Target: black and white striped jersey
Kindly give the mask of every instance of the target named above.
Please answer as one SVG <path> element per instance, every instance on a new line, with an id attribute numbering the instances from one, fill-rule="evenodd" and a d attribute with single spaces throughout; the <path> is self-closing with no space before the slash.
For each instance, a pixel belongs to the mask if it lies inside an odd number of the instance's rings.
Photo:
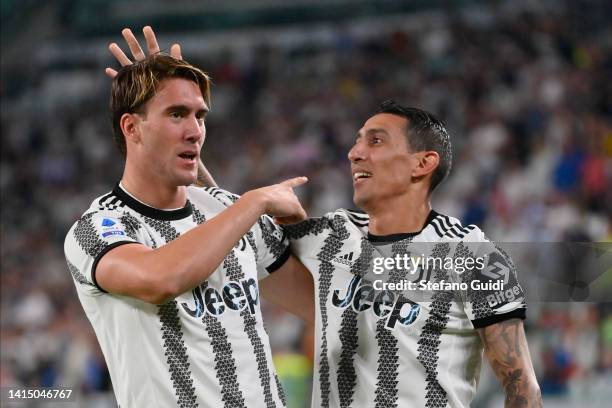
<path id="1" fill-rule="evenodd" d="M 238 197 L 221 189 L 188 187 L 188 201 L 183 209 L 161 210 L 150 207 L 133 198 L 118 185 L 113 191 L 97 199 L 69 231 L 65 243 L 65 253 L 69 269 L 74 279 L 80 301 L 96 333 L 110 373 L 116 398 L 121 407 L 285 407 L 283 392 L 274 369 L 268 337 L 264 329 L 260 307 L 258 280 L 281 266 L 289 256 L 288 241 L 269 217 L 263 216 L 235 246 L 214 273 L 197 287 L 162 305 L 154 305 L 129 297 L 107 293 L 96 284 L 95 270 L 98 262 L 110 249 L 126 243 L 139 243 L 151 248 L 158 248 L 216 215 L 232 204 Z"/>
<path id="2" fill-rule="evenodd" d="M 368 233 L 368 215 L 341 209 L 319 218 L 311 219 L 284 229 L 290 239 L 292 250 L 311 272 L 315 281 L 316 326 L 315 366 L 312 407 L 468 407 L 476 391 L 482 358 L 482 346 L 476 329 L 507 319 L 525 317 L 524 294 L 518 282 L 513 264 L 503 250 L 487 239 L 478 227 L 472 225 L 463 227 L 458 220 L 432 211 L 423 229 L 418 233 L 375 236 Z M 387 259 L 441 259 L 450 264 L 432 262 L 418 268 L 411 268 L 392 262 L 376 270 Z M 503 289 L 472 289 L 471 281 L 496 282 L 503 281 Z M 425 287 L 419 290 L 402 288 L 396 284 L 408 282 Z M 458 259 L 475 259 L 468 268 L 460 267 Z M 383 283 L 396 285 L 383 287 Z"/>

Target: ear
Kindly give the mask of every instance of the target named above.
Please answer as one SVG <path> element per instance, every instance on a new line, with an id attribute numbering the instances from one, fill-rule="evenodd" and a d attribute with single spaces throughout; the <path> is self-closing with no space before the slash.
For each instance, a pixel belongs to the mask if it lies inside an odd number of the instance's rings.
<path id="1" fill-rule="evenodd" d="M 139 144 L 141 139 L 141 134 L 139 126 L 141 120 L 137 114 L 125 113 L 120 119 L 120 126 L 126 140 L 126 149 L 128 144 L 133 143 Z"/>
<path id="2" fill-rule="evenodd" d="M 440 160 L 439 154 L 434 151 L 424 151 L 417 154 L 418 165 L 413 169 L 412 177 L 422 177 L 432 173 L 438 167 Z"/>

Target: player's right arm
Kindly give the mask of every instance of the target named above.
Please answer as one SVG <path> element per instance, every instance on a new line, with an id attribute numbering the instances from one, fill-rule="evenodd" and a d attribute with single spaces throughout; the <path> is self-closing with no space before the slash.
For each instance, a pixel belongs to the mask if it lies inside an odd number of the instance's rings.
<path id="1" fill-rule="evenodd" d="M 256 223 L 260 216 L 266 213 L 276 216 L 294 216 L 304 219 L 306 214 L 294 193 L 292 188 L 307 182 L 306 177 L 298 177 L 281 183 L 247 192 L 235 203 L 208 221 L 184 234 L 160 248 L 154 249 L 138 244 L 126 244 L 113 248 L 103 255 L 93 272 L 98 286 L 108 292 L 132 297 L 154 304 L 160 304 L 193 288 L 208 278 L 217 268 L 236 243 Z"/>

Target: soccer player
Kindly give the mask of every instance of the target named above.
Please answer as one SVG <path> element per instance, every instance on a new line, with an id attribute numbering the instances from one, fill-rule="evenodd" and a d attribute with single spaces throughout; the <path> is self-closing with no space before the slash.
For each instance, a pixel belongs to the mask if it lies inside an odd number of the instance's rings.
<path id="1" fill-rule="evenodd" d="M 315 370 L 312 407 L 467 407 L 474 396 L 478 382 L 483 351 L 505 390 L 507 407 L 541 406 L 541 396 L 530 358 L 522 322 L 526 313 L 524 295 L 511 260 L 503 250 L 489 241 L 476 225 L 462 226 L 459 220 L 436 212 L 430 206 L 431 193 L 450 173 L 452 158 L 450 138 L 443 124 L 429 112 L 388 102 L 362 126 L 348 156 L 351 164 L 355 204 L 366 213 L 341 209 L 321 217 L 283 227 L 292 242 L 292 250 L 309 269 L 315 279 L 316 309 Z M 137 60 L 142 52 L 131 32 L 124 31 L 124 36 Z M 123 65 L 131 63 L 115 44 L 110 49 Z M 473 288 L 472 282 L 501 283 L 502 288 Z M 418 288 L 396 289 L 398 284 L 406 282 Z M 151 45 L 152 31 L 146 27 L 147 44 Z M 172 51 L 181 53 L 176 44 Z M 399 259 L 404 262 L 383 263 Z"/>
<path id="2" fill-rule="evenodd" d="M 507 407 L 530 407 L 542 404 L 524 333 L 525 301 L 512 262 L 502 249 L 489 241 L 476 225 L 462 226 L 459 220 L 436 212 L 430 206 L 430 194 L 449 174 L 452 159 L 450 138 L 443 124 L 430 113 L 388 101 L 361 128 L 348 155 L 351 165 L 355 202 L 365 213 L 340 209 L 320 218 L 284 227 L 292 242 L 292 250 L 313 274 L 317 298 L 315 371 L 312 407 L 468 407 L 477 388 L 483 351 L 505 390 Z M 472 287 L 472 282 L 490 283 L 498 281 L 498 288 Z"/>
<path id="3" fill-rule="evenodd" d="M 115 140 L 126 160 L 122 178 L 112 191 L 96 199 L 69 231 L 65 241 L 65 255 L 79 298 L 99 340 L 111 377 L 116 398 L 120 407 L 284 407 L 282 390 L 273 366 L 268 338 L 263 326 L 260 309 L 258 280 L 267 276 L 276 300 L 289 297 L 307 319 L 310 312 L 307 299 L 302 302 L 287 289 L 281 293 L 274 271 L 283 272 L 281 280 L 296 277 L 297 287 L 309 285 L 298 272 L 300 264 L 288 254 L 288 242 L 267 214 L 291 220 L 303 219 L 306 215 L 292 189 L 307 181 L 302 177 L 250 191 L 239 197 L 220 189 L 194 187 L 198 172 L 198 159 L 205 136 L 205 120 L 209 104 L 209 78 L 198 68 L 169 56 L 158 54 L 123 69 L 113 81 L 110 102 Z"/>

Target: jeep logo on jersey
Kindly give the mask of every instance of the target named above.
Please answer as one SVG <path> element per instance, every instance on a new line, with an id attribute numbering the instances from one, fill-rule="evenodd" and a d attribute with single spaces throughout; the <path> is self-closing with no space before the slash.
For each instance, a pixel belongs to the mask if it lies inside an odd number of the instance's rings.
<path id="1" fill-rule="evenodd" d="M 250 313 L 255 315 L 256 307 L 259 302 L 259 294 L 256 280 L 252 278 L 237 281 L 231 281 L 225 284 L 220 292 L 213 287 L 199 286 L 192 290 L 192 295 L 194 299 L 194 308 L 190 308 L 186 301 L 181 304 L 184 310 L 193 317 L 199 318 L 208 313 L 214 316 L 219 316 L 225 312 L 227 308 L 238 312 L 248 307 Z"/>
<path id="2" fill-rule="evenodd" d="M 497 253 L 493 253 L 488 256 L 489 260 L 488 265 L 483 269 L 481 273 L 492 280 L 499 280 L 503 278 L 504 282 L 504 285 L 508 284 L 510 273 L 510 268 L 506 264 L 504 258 Z"/>
<path id="3" fill-rule="evenodd" d="M 377 291 L 368 281 L 359 286 L 363 278 L 355 275 L 345 290 L 339 289 L 334 290 L 332 297 L 332 303 L 336 308 L 344 309 L 350 305 L 356 313 L 360 313 L 372 308 L 372 313 L 380 319 L 386 318 L 386 328 L 393 330 L 398 322 L 405 326 L 411 325 L 419 315 L 420 309 L 419 305 L 407 299 L 401 294 L 398 296 L 391 291 Z M 341 291 L 345 294 L 341 298 Z"/>

